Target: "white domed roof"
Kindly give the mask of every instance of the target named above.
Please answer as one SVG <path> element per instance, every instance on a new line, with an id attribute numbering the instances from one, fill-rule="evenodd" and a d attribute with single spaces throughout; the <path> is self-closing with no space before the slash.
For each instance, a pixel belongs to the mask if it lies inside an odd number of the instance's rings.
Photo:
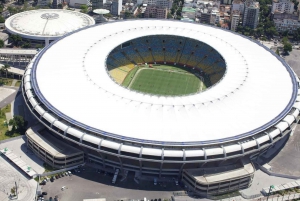
<path id="1" fill-rule="evenodd" d="M 8 18 L 5 22 L 6 29 L 13 34 L 17 34 L 25 38 L 40 40 L 45 40 L 43 39 L 48 38 L 51 40 L 57 39 L 65 34 L 76 30 L 81 28 L 95 24 L 95 22 L 93 18 L 85 14 L 79 12 L 61 9 L 42 9 L 36 10 L 28 11 L 16 14 Z"/>

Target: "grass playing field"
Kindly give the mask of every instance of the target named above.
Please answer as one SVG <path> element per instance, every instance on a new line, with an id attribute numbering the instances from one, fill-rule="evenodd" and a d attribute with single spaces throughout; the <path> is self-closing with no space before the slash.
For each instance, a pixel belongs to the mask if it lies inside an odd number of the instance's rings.
<path id="1" fill-rule="evenodd" d="M 195 93 L 206 88 L 203 83 L 198 77 L 191 73 L 185 70 L 170 66 L 163 65 L 159 66 L 155 66 L 152 68 L 144 68 L 134 69 L 134 74 L 132 74 L 124 80 L 123 85 L 124 86 L 134 90 L 139 91 L 146 93 L 160 95 L 168 95 L 172 96 L 177 95 L 184 95 L 188 94 Z"/>

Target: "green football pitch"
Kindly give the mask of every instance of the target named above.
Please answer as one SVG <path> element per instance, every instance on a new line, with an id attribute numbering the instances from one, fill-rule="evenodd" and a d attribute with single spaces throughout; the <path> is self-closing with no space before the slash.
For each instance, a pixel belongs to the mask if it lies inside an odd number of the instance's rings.
<path id="1" fill-rule="evenodd" d="M 186 71 L 178 70 L 180 71 L 174 71 L 157 69 L 149 68 L 140 68 L 135 74 L 129 86 L 129 89 L 151 94 L 172 96 L 179 95 L 184 95 L 188 94 L 195 93 L 206 88 L 201 80 L 193 74 Z M 170 67 L 173 68 L 175 67 Z"/>

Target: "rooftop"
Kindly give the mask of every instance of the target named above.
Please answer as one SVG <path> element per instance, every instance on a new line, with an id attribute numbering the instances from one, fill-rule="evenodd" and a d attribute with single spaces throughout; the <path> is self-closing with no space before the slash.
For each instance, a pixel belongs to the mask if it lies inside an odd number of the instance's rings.
<path id="1" fill-rule="evenodd" d="M 38 144 L 45 150 L 49 152 L 53 156 L 62 158 L 76 154 L 83 152 L 67 144 L 52 136 L 45 128 L 42 124 L 38 124 L 26 130 L 26 134 L 34 141 Z"/>
<path id="2" fill-rule="evenodd" d="M 172 143 L 218 143 L 236 140 L 257 134 L 274 125 L 288 114 L 293 105 L 297 95 L 297 85 L 295 76 L 289 66 L 266 47 L 241 35 L 215 27 L 180 21 L 149 19 L 151 20 L 135 20 L 117 21 L 87 28 L 71 34 L 58 40 L 41 50 L 34 62 L 27 67 L 31 69 L 31 84 L 36 94 L 43 104 L 59 117 L 87 131 L 99 133 L 106 136 L 140 142 L 147 140 L 152 143 L 156 141 Z M 106 57 L 115 47 L 129 40 L 147 35 L 160 35 L 175 35 L 182 36 L 205 42 L 220 53 L 225 60 L 227 68 L 226 73 L 221 81 L 213 87 L 203 92 L 187 96 L 168 97 L 143 94 L 123 88 L 114 82 L 108 75 L 106 71 Z M 61 57 L 64 52 L 70 52 L 73 57 Z M 68 82 L 65 81 L 68 74 Z"/>
<path id="3" fill-rule="evenodd" d="M 14 15 L 8 18 L 5 22 L 5 26 L 8 31 L 13 34 L 18 34 L 25 38 L 43 40 L 46 38 L 52 39 L 56 39 L 65 34 L 81 28 L 95 24 L 95 22 L 93 18 L 85 14 L 79 12 L 61 9 L 41 9 L 39 10 L 34 10 L 22 12 Z"/>
<path id="4" fill-rule="evenodd" d="M 227 181 L 228 181 L 234 178 L 239 178 L 247 176 L 254 173 L 256 171 L 251 163 L 249 163 L 245 165 L 239 165 L 241 166 L 236 165 L 228 167 L 220 167 L 205 169 L 192 169 L 184 170 L 196 179 L 199 183 L 206 184 L 211 184 L 216 182 Z"/>

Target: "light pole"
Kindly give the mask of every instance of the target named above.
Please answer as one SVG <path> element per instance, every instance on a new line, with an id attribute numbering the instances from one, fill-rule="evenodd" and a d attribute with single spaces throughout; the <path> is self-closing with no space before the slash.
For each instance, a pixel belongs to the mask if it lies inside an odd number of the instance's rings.
<path id="1" fill-rule="evenodd" d="M 274 189 L 274 185 L 271 185 L 269 189 L 268 196 L 267 195 L 267 200 L 265 201 L 268 201 L 269 196 L 272 189 Z"/>

